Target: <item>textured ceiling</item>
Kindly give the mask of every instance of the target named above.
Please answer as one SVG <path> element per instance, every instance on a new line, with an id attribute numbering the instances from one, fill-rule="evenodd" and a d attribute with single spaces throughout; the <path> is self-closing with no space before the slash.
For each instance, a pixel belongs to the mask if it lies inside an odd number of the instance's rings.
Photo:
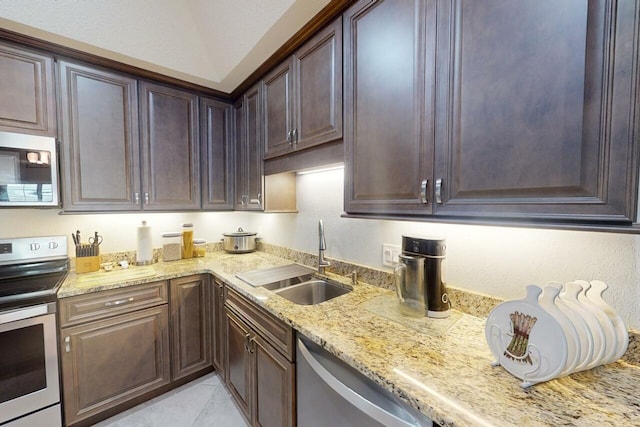
<path id="1" fill-rule="evenodd" d="M 226 92 L 231 92 L 272 54 L 327 4 L 330 0 L 0 0 L 0 27 L 46 40 Z"/>

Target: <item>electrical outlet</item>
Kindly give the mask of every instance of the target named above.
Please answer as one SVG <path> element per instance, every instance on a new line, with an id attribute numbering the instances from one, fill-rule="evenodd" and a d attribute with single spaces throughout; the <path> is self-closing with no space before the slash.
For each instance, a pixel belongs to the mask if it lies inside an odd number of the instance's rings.
<path id="1" fill-rule="evenodd" d="M 399 260 L 399 255 L 401 250 L 399 245 L 387 244 L 382 244 L 382 261 L 383 265 L 393 267 Z"/>

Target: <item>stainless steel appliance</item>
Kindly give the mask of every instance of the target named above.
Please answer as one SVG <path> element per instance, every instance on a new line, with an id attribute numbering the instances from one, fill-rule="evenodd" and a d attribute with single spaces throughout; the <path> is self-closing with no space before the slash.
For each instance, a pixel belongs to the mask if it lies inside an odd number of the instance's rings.
<path id="1" fill-rule="evenodd" d="M 346 427 L 373 427 L 377 426 L 396 427 L 415 427 L 432 426 L 432 421 L 416 410 L 410 407 L 389 392 L 305 337 L 298 334 L 296 350 L 297 425 L 307 427 L 341 426 Z"/>
<path id="2" fill-rule="evenodd" d="M 4 427 L 41 426 L 62 426 L 60 403 L 56 316 L 56 293 L 66 276 L 68 269 L 67 240 L 66 236 L 0 239 L 0 350 L 0 424 Z"/>
<path id="3" fill-rule="evenodd" d="M 0 206 L 59 206 L 58 185 L 58 172 L 56 142 L 54 138 L 4 132 L 0 132 Z"/>
<path id="4" fill-rule="evenodd" d="M 445 262 L 446 243 L 445 239 L 437 238 L 427 238 L 406 236 L 402 235 L 402 254 L 412 256 L 416 256 L 424 258 L 424 285 L 428 307 L 427 316 L 435 318 L 445 318 L 449 316 L 451 307 L 446 286 L 444 260 Z"/>
<path id="5" fill-rule="evenodd" d="M 242 228 L 238 228 L 238 232 L 233 232 L 223 233 L 224 238 L 222 239 L 223 243 L 223 249 L 229 253 L 249 253 L 255 251 L 257 247 L 256 242 L 258 240 L 256 232 L 245 232 Z"/>
<path id="6" fill-rule="evenodd" d="M 419 256 L 412 256 L 404 254 L 399 254 L 399 264 L 394 268 L 394 278 L 397 294 L 400 304 L 400 310 L 403 314 L 415 316 L 423 316 L 427 315 L 427 296 L 425 287 L 424 272 L 424 258 Z"/>

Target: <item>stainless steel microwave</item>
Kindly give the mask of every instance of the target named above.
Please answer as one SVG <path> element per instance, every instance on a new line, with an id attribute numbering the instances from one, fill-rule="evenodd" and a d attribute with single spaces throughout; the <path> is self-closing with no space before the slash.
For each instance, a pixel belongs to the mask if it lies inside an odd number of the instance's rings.
<path id="1" fill-rule="evenodd" d="M 56 144 L 55 138 L 5 132 L 0 132 L 0 207 L 32 207 L 59 206 L 58 175 Z"/>

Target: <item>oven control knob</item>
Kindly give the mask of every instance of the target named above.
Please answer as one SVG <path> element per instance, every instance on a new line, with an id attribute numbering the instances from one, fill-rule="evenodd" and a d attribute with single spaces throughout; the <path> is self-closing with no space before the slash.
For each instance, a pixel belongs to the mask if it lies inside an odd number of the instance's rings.
<path id="1" fill-rule="evenodd" d="M 49 242 L 48 247 L 50 249 L 54 249 L 58 248 L 59 244 L 57 242 L 51 241 L 53 242 Z"/>
<path id="2" fill-rule="evenodd" d="M 30 245 L 30 249 L 33 251 L 38 251 L 36 250 L 40 249 L 40 244 L 36 243 L 31 243 Z"/>

